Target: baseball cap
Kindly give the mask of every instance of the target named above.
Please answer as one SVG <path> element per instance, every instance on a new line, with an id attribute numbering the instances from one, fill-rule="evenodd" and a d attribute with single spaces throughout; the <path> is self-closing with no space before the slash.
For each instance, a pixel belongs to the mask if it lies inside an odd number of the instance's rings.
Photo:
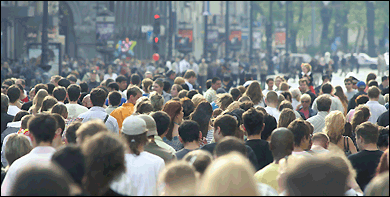
<path id="1" fill-rule="evenodd" d="M 176 72 L 172 70 L 168 70 L 165 75 L 167 77 L 168 77 L 172 74 Z"/>
<path id="2" fill-rule="evenodd" d="M 366 86 L 365 82 L 361 81 L 360 80 L 357 84 L 357 86 L 358 88 L 364 86 L 365 87 Z"/>
<path id="3" fill-rule="evenodd" d="M 147 136 L 157 136 L 158 134 L 155 120 L 154 119 L 152 116 L 144 114 L 139 115 L 137 116 L 141 118 L 145 121 L 146 125 L 147 132 Z"/>
<path id="4" fill-rule="evenodd" d="M 143 119 L 138 116 L 140 115 L 131 115 L 127 117 L 126 117 L 122 125 L 122 130 L 121 132 L 127 135 L 138 135 L 147 132 L 146 123 Z"/>
<path id="5" fill-rule="evenodd" d="M 353 84 L 355 84 L 359 82 L 359 80 L 353 76 L 348 77 L 351 79 Z"/>

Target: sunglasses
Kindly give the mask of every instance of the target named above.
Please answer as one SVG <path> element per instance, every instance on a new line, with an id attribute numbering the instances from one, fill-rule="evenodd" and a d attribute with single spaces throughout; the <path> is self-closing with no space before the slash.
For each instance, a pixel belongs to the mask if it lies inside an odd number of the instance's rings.
<path id="1" fill-rule="evenodd" d="M 345 85 L 351 85 L 351 83 L 345 83 Z"/>
<path id="2" fill-rule="evenodd" d="M 8 86 L 1 86 L 2 89 L 8 89 Z"/>
<path id="3" fill-rule="evenodd" d="M 311 101 L 300 101 L 303 103 L 309 103 Z"/>

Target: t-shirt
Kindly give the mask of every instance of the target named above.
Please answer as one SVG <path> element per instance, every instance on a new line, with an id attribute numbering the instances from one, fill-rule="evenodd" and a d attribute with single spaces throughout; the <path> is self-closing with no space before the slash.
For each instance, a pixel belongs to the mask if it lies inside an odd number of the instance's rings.
<path id="1" fill-rule="evenodd" d="M 383 152 L 379 150 L 371 151 L 365 150 L 363 150 L 359 152 L 348 156 L 348 158 L 351 162 L 352 166 L 353 166 L 357 173 L 356 181 L 363 192 L 366 186 L 374 176 L 375 172 L 380 160 L 381 155 L 382 156 Z"/>
<path id="2" fill-rule="evenodd" d="M 254 177 L 257 182 L 266 184 L 272 187 L 277 191 L 278 191 L 279 187 L 277 179 L 278 173 L 279 175 L 278 169 L 279 171 L 279 164 L 271 163 L 270 164 L 266 166 L 262 169 L 256 172 L 254 176 Z"/>
<path id="3" fill-rule="evenodd" d="M 68 113 L 68 119 L 76 118 L 81 114 L 88 111 L 88 108 L 84 106 L 77 104 L 71 104 L 69 103 L 64 105 L 66 106 Z"/>
<path id="4" fill-rule="evenodd" d="M 358 91 L 354 89 L 355 90 L 350 91 L 352 92 L 345 91 L 345 95 L 347 96 L 348 102 Z"/>
<path id="5" fill-rule="evenodd" d="M 17 106 L 11 105 L 9 105 L 7 113 L 8 114 L 12 116 L 15 116 L 21 109 L 20 110 Z"/>
<path id="6" fill-rule="evenodd" d="M 259 139 L 255 139 L 251 140 L 248 140 L 244 143 L 247 145 L 252 148 L 252 149 L 256 155 L 257 159 L 260 169 L 273 162 L 273 158 L 272 153 L 269 148 L 269 145 L 267 141 Z"/>
<path id="7" fill-rule="evenodd" d="M 183 148 L 184 149 L 182 149 L 177 152 L 176 151 L 176 156 L 179 161 L 181 159 L 184 158 L 185 155 L 190 152 L 193 151 L 193 150 Z M 198 149 L 193 149 L 196 150 Z"/>

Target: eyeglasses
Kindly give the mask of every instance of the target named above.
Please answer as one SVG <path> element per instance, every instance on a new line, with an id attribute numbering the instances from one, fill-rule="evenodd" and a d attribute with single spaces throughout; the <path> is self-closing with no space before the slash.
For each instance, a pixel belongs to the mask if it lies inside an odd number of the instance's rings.
<path id="1" fill-rule="evenodd" d="M 351 85 L 351 83 L 345 83 L 345 85 Z"/>
<path id="2" fill-rule="evenodd" d="M 300 101 L 303 103 L 310 103 L 310 101 L 306 100 L 308 101 Z"/>
<path id="3" fill-rule="evenodd" d="M 2 89 L 7 89 L 9 87 L 7 86 L 1 86 Z"/>

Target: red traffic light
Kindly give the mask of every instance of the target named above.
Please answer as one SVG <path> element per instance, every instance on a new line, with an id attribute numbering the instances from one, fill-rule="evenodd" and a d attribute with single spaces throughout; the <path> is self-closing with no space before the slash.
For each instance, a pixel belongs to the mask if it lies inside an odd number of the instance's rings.
<path id="1" fill-rule="evenodd" d="M 158 39 L 159 41 L 158 37 L 155 37 L 154 39 L 155 43 L 158 43 Z"/>
<path id="2" fill-rule="evenodd" d="M 154 53 L 152 57 L 153 57 L 153 60 L 158 61 L 160 57 L 158 53 Z"/>
<path id="3" fill-rule="evenodd" d="M 156 19 L 160 18 L 161 17 L 157 14 L 155 14 L 154 17 Z"/>

